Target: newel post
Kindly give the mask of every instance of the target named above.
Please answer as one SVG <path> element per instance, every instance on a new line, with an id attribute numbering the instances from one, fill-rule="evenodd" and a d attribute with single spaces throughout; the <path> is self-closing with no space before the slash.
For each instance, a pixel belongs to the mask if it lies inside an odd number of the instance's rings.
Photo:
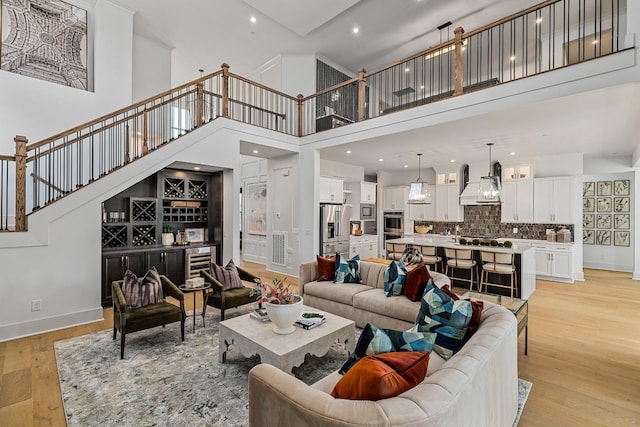
<path id="1" fill-rule="evenodd" d="M 366 117 L 366 88 L 365 73 L 367 72 L 363 68 L 358 74 L 358 121 L 363 121 Z"/>
<path id="2" fill-rule="evenodd" d="M 454 30 L 455 40 L 455 51 L 454 74 L 454 96 L 461 95 L 463 92 L 463 73 L 462 56 L 463 40 L 462 38 L 464 31 L 462 27 L 458 27 Z"/>
<path id="3" fill-rule="evenodd" d="M 297 97 L 297 111 L 298 115 L 297 130 L 298 137 L 302 137 L 303 135 L 303 100 L 304 96 L 302 94 L 298 94 Z"/>
<path id="4" fill-rule="evenodd" d="M 27 149 L 27 144 L 28 140 L 25 136 L 17 135 L 14 139 L 16 148 L 15 155 L 16 181 L 15 192 L 16 205 L 15 214 L 15 227 L 16 231 L 27 231 L 26 204 L 26 171 Z"/>
<path id="5" fill-rule="evenodd" d="M 196 93 L 197 97 L 196 104 L 196 113 L 197 119 L 196 117 L 197 122 L 196 126 L 199 127 L 203 125 L 205 120 L 204 115 L 204 82 L 202 79 L 203 68 L 198 70 L 200 72 L 201 78 L 196 85 Z"/>
<path id="6" fill-rule="evenodd" d="M 229 65 L 223 62 L 222 67 L 223 74 L 222 72 L 222 116 L 229 119 Z"/>

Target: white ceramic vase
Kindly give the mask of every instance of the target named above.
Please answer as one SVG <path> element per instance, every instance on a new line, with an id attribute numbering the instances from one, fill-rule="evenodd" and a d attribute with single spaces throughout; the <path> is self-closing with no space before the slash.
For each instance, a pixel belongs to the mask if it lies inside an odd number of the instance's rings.
<path id="1" fill-rule="evenodd" d="M 173 233 L 162 233 L 162 244 L 165 246 L 169 246 L 173 245 L 174 241 L 174 237 Z"/>
<path id="2" fill-rule="evenodd" d="M 289 334 L 294 332 L 296 328 L 294 324 L 301 314 L 303 306 L 303 297 L 298 296 L 298 301 L 293 304 L 279 304 L 265 303 L 266 310 L 270 320 L 272 321 L 274 325 L 273 332 L 277 334 Z"/>

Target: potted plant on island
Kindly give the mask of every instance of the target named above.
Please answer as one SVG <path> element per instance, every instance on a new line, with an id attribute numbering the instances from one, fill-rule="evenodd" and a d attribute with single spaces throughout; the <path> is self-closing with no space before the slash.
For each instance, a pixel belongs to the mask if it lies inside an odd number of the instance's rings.
<path id="1" fill-rule="evenodd" d="M 294 324 L 301 314 L 303 307 L 303 298 L 299 295 L 291 293 L 289 289 L 289 285 L 285 285 L 286 279 L 282 279 L 274 278 L 271 284 L 259 282 L 254 289 L 262 295 L 256 301 L 260 303 L 264 303 L 269 319 L 276 325 L 273 329 L 274 333 L 281 334 L 289 334 L 294 332 L 296 328 Z"/>

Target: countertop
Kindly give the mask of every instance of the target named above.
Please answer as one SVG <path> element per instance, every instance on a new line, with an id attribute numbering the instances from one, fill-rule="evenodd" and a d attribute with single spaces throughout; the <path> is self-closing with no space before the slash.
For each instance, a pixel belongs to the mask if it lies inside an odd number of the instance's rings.
<path id="1" fill-rule="evenodd" d="M 530 250 L 534 249 L 534 245 L 516 242 L 512 240 L 514 244 L 512 248 L 499 247 L 495 246 L 465 245 L 456 244 L 454 240 L 454 236 L 432 235 L 413 235 L 415 236 L 396 239 L 385 240 L 389 243 L 425 245 L 431 245 L 440 247 L 455 248 L 465 248 L 493 252 L 522 254 Z M 499 239 L 503 241 L 507 239 Z"/>

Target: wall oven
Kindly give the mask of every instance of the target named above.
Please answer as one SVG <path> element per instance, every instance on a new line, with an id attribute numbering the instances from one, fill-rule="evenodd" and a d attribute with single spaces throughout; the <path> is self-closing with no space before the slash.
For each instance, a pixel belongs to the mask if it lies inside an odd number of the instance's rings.
<path id="1" fill-rule="evenodd" d="M 383 221 L 384 233 L 387 234 L 397 234 L 402 235 L 404 231 L 403 220 L 404 215 L 403 212 L 385 212 Z"/>

